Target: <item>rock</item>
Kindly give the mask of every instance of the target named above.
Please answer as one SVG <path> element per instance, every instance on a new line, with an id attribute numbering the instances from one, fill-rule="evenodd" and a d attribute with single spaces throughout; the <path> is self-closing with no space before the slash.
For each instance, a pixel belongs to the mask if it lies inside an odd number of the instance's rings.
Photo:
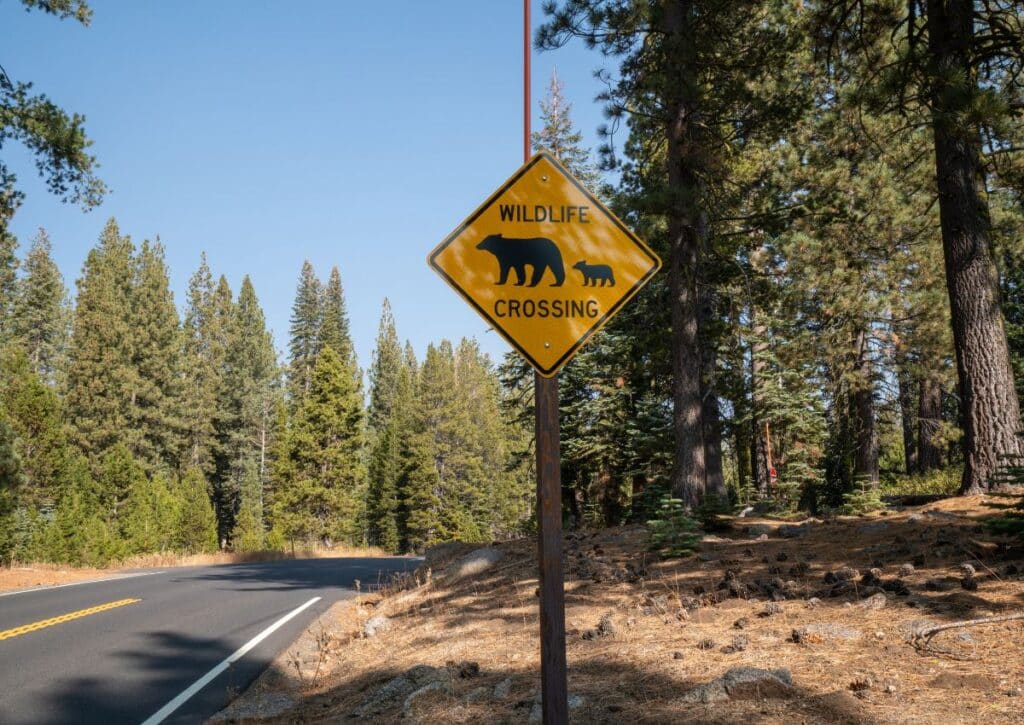
<path id="1" fill-rule="evenodd" d="M 799 577 L 805 577 L 809 570 L 809 565 L 805 562 L 798 562 L 790 568 L 789 572 L 790 576 Z"/>
<path id="2" fill-rule="evenodd" d="M 797 643 L 810 644 L 841 640 L 853 640 L 862 638 L 863 633 L 859 630 L 841 625 L 825 623 L 821 624 L 811 624 L 792 630 L 792 640 Z"/>
<path id="3" fill-rule="evenodd" d="M 758 536 L 756 540 L 761 541 L 767 541 L 769 537 L 768 538 L 768 534 L 762 534 Z"/>
<path id="4" fill-rule="evenodd" d="M 957 635 L 957 639 L 962 642 L 969 643 L 974 643 L 975 641 L 974 637 L 970 633 L 966 631 L 960 631 Z"/>
<path id="5" fill-rule="evenodd" d="M 482 702 L 490 699 L 492 695 L 491 689 L 485 686 L 481 686 L 474 689 L 468 693 L 465 698 L 467 702 Z"/>
<path id="6" fill-rule="evenodd" d="M 820 607 L 822 603 L 820 599 L 816 597 L 812 597 L 806 601 L 807 608 L 815 608 Z"/>
<path id="7" fill-rule="evenodd" d="M 511 678 L 507 678 L 494 686 L 493 695 L 494 699 L 502 700 L 508 698 L 511 693 L 513 682 Z"/>
<path id="8" fill-rule="evenodd" d="M 686 703 L 700 703 L 705 704 L 730 700 L 745 700 L 769 698 L 788 698 L 794 695 L 791 672 L 786 669 L 767 670 L 749 667 L 736 667 L 729 670 L 721 677 L 696 687 L 684 694 L 681 699 Z"/>
<path id="9" fill-rule="evenodd" d="M 897 577 L 904 578 L 913 575 L 915 571 L 915 567 L 909 563 L 905 563 L 900 566 L 897 573 Z"/>
<path id="10" fill-rule="evenodd" d="M 704 638 L 697 643 L 696 647 L 701 650 L 710 650 L 715 648 L 716 644 L 714 640 L 709 638 Z"/>
<path id="11" fill-rule="evenodd" d="M 833 584 L 852 581 L 858 577 L 858 572 L 854 569 L 850 567 L 843 567 L 837 570 L 827 572 L 824 576 L 824 582 L 827 584 Z"/>
<path id="12" fill-rule="evenodd" d="M 885 532 L 889 529 L 889 523 L 879 521 L 877 522 L 873 522 L 860 525 L 857 529 L 858 533 L 864 535 L 872 535 Z"/>
<path id="13" fill-rule="evenodd" d="M 472 678 L 478 676 L 480 672 L 480 664 L 474 661 L 461 661 L 463 662 L 448 661 L 445 666 L 452 675 L 464 679 Z"/>
<path id="14" fill-rule="evenodd" d="M 529 722 L 534 723 L 538 723 L 543 721 L 543 709 L 540 695 L 538 694 L 534 700 L 529 718 Z M 584 697 L 577 694 L 570 693 L 567 698 L 568 709 L 572 712 L 584 706 L 586 702 Z"/>
<path id="15" fill-rule="evenodd" d="M 967 562 L 960 563 L 959 569 L 962 574 L 966 578 L 974 577 L 976 573 L 976 569 L 971 563 Z"/>
<path id="16" fill-rule="evenodd" d="M 1022 693 L 1022 689 L 1019 687 L 1013 687 L 1006 691 L 1006 695 L 1009 697 L 1019 697 Z"/>
<path id="17" fill-rule="evenodd" d="M 460 580 L 464 578 L 478 575 L 491 568 L 497 563 L 504 559 L 505 555 L 503 551 L 492 547 L 488 547 L 475 550 L 463 558 L 450 569 L 449 576 L 452 582 Z"/>
<path id="18" fill-rule="evenodd" d="M 400 699 L 404 701 L 410 696 L 433 682 L 446 682 L 451 677 L 446 668 L 438 668 L 425 665 L 417 665 L 407 670 L 404 674 L 394 677 L 378 689 L 358 708 L 353 712 L 353 716 L 359 718 L 375 716 L 386 710 L 395 706 Z"/>
<path id="19" fill-rule="evenodd" d="M 774 601 L 768 603 L 762 611 L 758 613 L 758 617 L 765 618 L 784 613 L 784 609 L 782 605 Z"/>
<path id="20" fill-rule="evenodd" d="M 391 629 L 391 620 L 387 617 L 378 615 L 373 617 L 367 621 L 363 628 L 363 633 L 364 637 L 372 637 Z"/>
<path id="21" fill-rule="evenodd" d="M 787 538 L 799 538 L 805 536 L 810 533 L 810 526 L 806 523 L 796 525 L 785 525 L 781 526 L 777 529 L 777 533 L 781 536 Z"/>
<path id="22" fill-rule="evenodd" d="M 896 686 L 895 685 L 890 683 L 885 686 L 885 692 L 889 694 L 894 694 L 897 690 Z"/>
<path id="23" fill-rule="evenodd" d="M 264 692 L 242 698 L 233 703 L 229 707 L 210 718 L 209 723 L 235 723 L 241 721 L 255 721 L 265 718 L 270 718 L 282 716 L 294 707 L 296 703 L 290 696 L 280 693 Z"/>
<path id="24" fill-rule="evenodd" d="M 923 515 L 919 513 L 915 513 L 910 515 L 906 519 L 908 523 L 921 523 L 924 519 Z"/>
<path id="25" fill-rule="evenodd" d="M 677 660 L 681 660 L 685 658 L 683 652 L 679 651 L 675 651 L 674 653 L 673 651 L 673 659 Z"/>
<path id="26" fill-rule="evenodd" d="M 404 717 L 410 717 L 412 713 L 412 706 L 416 700 L 424 695 L 434 692 L 442 692 L 446 694 L 451 695 L 453 691 L 451 683 L 446 681 L 433 681 L 416 690 L 408 695 L 404 701 L 402 711 Z"/>
<path id="27" fill-rule="evenodd" d="M 881 593 L 875 593 L 860 603 L 859 606 L 864 609 L 869 610 L 879 610 L 885 608 L 887 605 L 887 599 L 885 595 Z"/>
<path id="28" fill-rule="evenodd" d="M 745 651 L 749 645 L 749 639 L 743 635 L 738 635 L 733 637 L 729 645 L 724 646 L 721 650 L 722 654 L 732 654 L 738 652 Z"/>

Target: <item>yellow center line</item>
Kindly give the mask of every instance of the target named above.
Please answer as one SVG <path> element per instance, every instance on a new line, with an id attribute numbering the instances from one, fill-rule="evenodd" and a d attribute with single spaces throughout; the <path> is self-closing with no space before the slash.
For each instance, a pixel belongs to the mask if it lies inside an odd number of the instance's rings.
<path id="1" fill-rule="evenodd" d="M 142 601 L 138 598 L 127 598 L 68 613 L 55 617 L 20 626 L 15 628 L 0 631 L 0 641 L 16 637 L 25 634 L 87 616 Z"/>

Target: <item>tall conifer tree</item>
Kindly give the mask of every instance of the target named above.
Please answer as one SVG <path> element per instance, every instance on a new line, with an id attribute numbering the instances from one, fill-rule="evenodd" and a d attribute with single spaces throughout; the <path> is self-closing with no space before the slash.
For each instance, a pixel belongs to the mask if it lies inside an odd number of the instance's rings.
<path id="1" fill-rule="evenodd" d="M 51 243 L 45 229 L 40 229 L 33 241 L 22 266 L 25 275 L 18 281 L 16 295 L 13 306 L 13 335 L 26 351 L 29 360 L 35 372 L 51 383 L 55 382 L 64 361 L 69 334 L 70 312 L 66 288 L 59 270 L 51 258 Z"/>
<path id="2" fill-rule="evenodd" d="M 67 418 L 73 429 L 78 446 L 95 461 L 108 449 L 123 437 L 128 429 L 135 376 L 133 363 L 132 290 L 135 274 L 132 243 L 129 238 L 121 236 L 116 221 L 111 219 L 104 228 L 98 245 L 88 254 L 79 283 L 69 355 L 66 402 Z"/>
<path id="3" fill-rule="evenodd" d="M 144 241 L 135 264 L 134 282 L 131 289 L 130 306 L 132 384 L 127 428 L 124 432 L 134 456 L 151 471 L 162 466 L 174 468 L 179 460 L 182 440 L 179 319 L 170 288 L 163 247 L 158 241 L 154 244 Z"/>
<path id="4" fill-rule="evenodd" d="M 319 339 L 322 319 L 321 285 L 310 262 L 306 260 L 303 264 L 293 305 L 290 326 L 288 381 L 288 389 L 291 405 L 296 407 L 311 387 L 312 373 L 319 347 Z"/>

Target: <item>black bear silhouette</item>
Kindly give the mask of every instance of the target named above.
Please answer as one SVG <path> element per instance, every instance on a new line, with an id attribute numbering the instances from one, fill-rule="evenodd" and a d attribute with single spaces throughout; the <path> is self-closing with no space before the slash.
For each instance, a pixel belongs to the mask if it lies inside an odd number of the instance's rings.
<path id="1" fill-rule="evenodd" d="M 607 265 L 589 265 L 584 261 L 579 261 L 573 267 L 581 272 L 583 276 L 583 286 L 596 286 L 599 279 L 602 287 L 608 282 L 612 287 L 616 286 L 612 268 Z"/>
<path id="2" fill-rule="evenodd" d="M 477 249 L 489 252 L 497 258 L 500 270 L 497 285 L 506 285 L 510 270 L 515 270 L 517 279 L 515 286 L 523 286 L 526 278 L 526 266 L 530 266 L 534 269 L 528 286 L 533 287 L 538 285 L 546 270 L 550 269 L 555 279 L 551 286 L 561 286 L 565 280 L 565 271 L 561 254 L 557 246 L 552 240 L 540 237 L 532 238 L 506 238 L 500 234 L 488 236 L 477 245 Z"/>

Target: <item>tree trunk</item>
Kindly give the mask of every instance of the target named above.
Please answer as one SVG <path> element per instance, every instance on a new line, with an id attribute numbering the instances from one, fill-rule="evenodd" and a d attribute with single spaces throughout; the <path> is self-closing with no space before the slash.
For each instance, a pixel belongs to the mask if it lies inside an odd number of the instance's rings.
<path id="1" fill-rule="evenodd" d="M 721 501 L 726 501 L 728 496 L 725 483 L 722 458 L 722 439 L 719 400 L 717 392 L 717 344 L 711 333 L 714 327 L 714 294 L 709 285 L 705 282 L 700 291 L 701 303 L 702 369 L 701 380 L 702 410 L 702 421 L 706 461 L 706 494 L 715 496 Z M 702 247 L 707 250 L 707 230 L 706 217 L 702 215 L 701 231 Z M 704 280 L 708 279 L 708 275 L 704 274 Z"/>
<path id="2" fill-rule="evenodd" d="M 941 386 L 938 380 L 931 376 L 926 376 L 920 383 L 918 418 L 919 431 L 918 436 L 918 462 L 920 472 L 925 473 L 940 468 L 942 464 L 942 451 L 937 441 L 937 437 L 942 419 L 942 393 Z"/>
<path id="3" fill-rule="evenodd" d="M 737 467 L 738 490 L 743 491 L 748 485 L 752 485 L 751 480 L 751 465 L 752 447 L 749 433 L 744 426 L 736 426 L 735 431 L 735 447 Z"/>
<path id="4" fill-rule="evenodd" d="M 898 390 L 902 427 L 903 443 L 905 458 L 905 469 L 907 474 L 915 474 L 918 470 L 918 455 L 916 430 L 917 412 L 914 397 L 914 382 L 911 372 L 907 369 L 905 360 L 899 361 L 898 382 Z"/>
<path id="5" fill-rule="evenodd" d="M 700 348 L 697 278 L 700 241 L 699 229 L 700 179 L 698 173 L 698 138 L 699 117 L 693 3 L 685 0 L 670 0 L 665 5 L 666 55 L 664 71 L 666 75 L 667 157 L 670 205 L 668 214 L 669 276 L 671 295 L 674 451 L 675 463 L 672 479 L 673 494 L 692 507 L 700 503 L 706 484 L 705 450 L 703 434 L 700 375 L 702 358 Z"/>
<path id="6" fill-rule="evenodd" d="M 978 493 L 989 489 L 1002 454 L 1018 454 L 1019 404 L 1014 386 L 1000 304 L 997 272 L 991 255 L 989 214 L 983 188 L 983 169 L 980 157 L 980 134 L 971 116 L 975 93 L 964 92 L 964 79 L 972 79 L 973 7 L 971 0 L 928 0 L 929 50 L 934 70 L 930 92 L 944 258 L 964 418 L 965 466 L 960 493 Z M 977 91 L 975 81 L 969 80 L 972 91 Z"/>
<path id="7" fill-rule="evenodd" d="M 879 461 L 879 442 L 875 416 L 874 383 L 874 371 L 867 342 L 867 335 L 865 331 L 860 331 L 857 336 L 858 364 L 860 382 L 853 394 L 853 411 L 856 423 L 856 436 L 853 478 L 858 481 L 867 481 L 876 488 L 880 480 Z"/>
<path id="8" fill-rule="evenodd" d="M 751 309 L 753 341 L 751 348 L 751 377 L 752 421 L 751 434 L 752 438 L 751 455 L 751 469 L 753 477 L 753 483 L 759 499 L 767 498 L 770 479 L 767 432 L 766 428 L 767 416 L 763 393 L 765 369 L 764 356 L 767 346 L 766 340 L 767 329 L 759 320 L 759 314 L 756 309 Z"/>

